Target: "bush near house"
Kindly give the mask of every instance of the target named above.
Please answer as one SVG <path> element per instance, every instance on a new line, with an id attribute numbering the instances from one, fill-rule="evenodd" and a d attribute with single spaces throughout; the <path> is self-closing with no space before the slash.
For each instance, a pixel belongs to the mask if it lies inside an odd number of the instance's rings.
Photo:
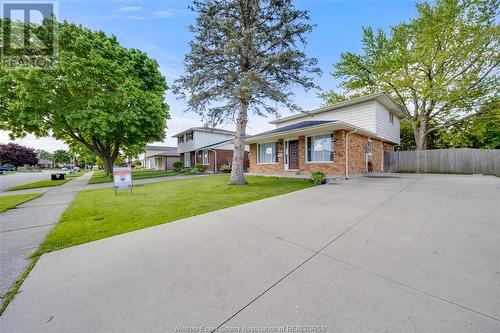
<path id="1" fill-rule="evenodd" d="M 181 161 L 175 161 L 173 164 L 174 171 L 180 172 L 182 170 L 183 164 Z"/>
<path id="2" fill-rule="evenodd" d="M 311 176 L 311 180 L 312 180 L 314 184 L 318 185 L 323 184 L 326 182 L 326 176 L 323 172 L 315 171 L 317 172 L 313 172 Z"/>
<path id="3" fill-rule="evenodd" d="M 203 172 L 203 165 L 201 164 L 195 164 L 194 169 L 195 172 L 199 173 Z"/>
<path id="4" fill-rule="evenodd" d="M 227 173 L 231 172 L 231 166 L 229 165 L 222 165 L 219 170 L 222 172 Z"/>

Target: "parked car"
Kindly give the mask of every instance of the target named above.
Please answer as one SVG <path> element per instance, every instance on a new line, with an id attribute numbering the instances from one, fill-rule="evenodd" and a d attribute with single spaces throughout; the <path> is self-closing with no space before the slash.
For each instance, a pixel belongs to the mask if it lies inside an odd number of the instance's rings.
<path id="1" fill-rule="evenodd" d="M 68 171 L 68 168 L 64 167 L 60 169 L 62 170 L 60 171 Z"/>
<path id="2" fill-rule="evenodd" d="M 14 171 L 16 170 L 15 166 L 9 164 L 5 164 L 5 165 L 0 166 L 0 171 L 4 171 L 2 172 L 9 171 Z"/>

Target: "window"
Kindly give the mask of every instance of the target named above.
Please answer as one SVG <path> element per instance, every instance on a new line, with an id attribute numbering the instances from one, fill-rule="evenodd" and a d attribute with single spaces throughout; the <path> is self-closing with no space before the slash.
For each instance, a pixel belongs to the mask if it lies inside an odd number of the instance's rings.
<path id="1" fill-rule="evenodd" d="M 185 142 L 184 141 L 184 135 L 180 136 L 178 136 L 178 144 L 181 143 Z"/>
<path id="2" fill-rule="evenodd" d="M 367 143 L 366 149 L 366 153 L 370 155 L 372 155 L 373 148 L 373 144 L 371 139 L 369 139 Z"/>
<path id="3" fill-rule="evenodd" d="M 186 134 L 186 142 L 188 141 L 192 141 L 193 139 L 193 132 L 189 132 L 187 133 Z"/>
<path id="4" fill-rule="evenodd" d="M 189 152 L 184 154 L 184 167 L 191 167 L 191 155 Z"/>
<path id="5" fill-rule="evenodd" d="M 315 136 L 307 137 L 307 162 L 329 162 L 333 161 L 333 133 L 331 134 L 327 134 Z"/>
<path id="6" fill-rule="evenodd" d="M 258 144 L 258 163 L 277 163 L 278 160 L 277 155 L 277 145 L 276 141 L 271 143 Z"/>
<path id="7" fill-rule="evenodd" d="M 389 113 L 389 120 L 390 124 L 394 124 L 394 115 L 391 113 Z"/>
<path id="8" fill-rule="evenodd" d="M 208 150 L 203 150 L 203 163 L 204 165 L 208 165 L 209 163 L 209 154 Z"/>

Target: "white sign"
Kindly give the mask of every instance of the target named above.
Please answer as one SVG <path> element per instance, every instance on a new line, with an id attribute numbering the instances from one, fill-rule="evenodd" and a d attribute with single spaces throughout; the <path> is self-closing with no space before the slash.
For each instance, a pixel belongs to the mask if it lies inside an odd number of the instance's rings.
<path id="1" fill-rule="evenodd" d="M 131 167 L 114 167 L 113 170 L 114 189 L 116 190 L 125 189 L 131 189 L 132 187 Z"/>

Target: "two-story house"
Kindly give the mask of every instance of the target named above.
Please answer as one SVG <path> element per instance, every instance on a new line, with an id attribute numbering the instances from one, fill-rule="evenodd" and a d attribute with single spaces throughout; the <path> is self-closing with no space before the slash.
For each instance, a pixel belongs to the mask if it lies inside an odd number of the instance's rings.
<path id="1" fill-rule="evenodd" d="M 232 165 L 234 146 L 234 132 L 222 129 L 203 127 L 194 127 L 176 134 L 173 137 L 177 138 L 177 150 L 185 168 L 189 168 L 197 164 L 203 165 L 204 170 L 208 172 L 218 172 L 222 165 Z M 245 168 L 248 167 L 248 147 L 246 147 L 245 158 Z"/>
<path id="2" fill-rule="evenodd" d="M 341 102 L 333 105 L 275 120 L 269 123 L 276 124 L 275 129 L 249 137 L 246 142 L 250 147 L 250 171 L 256 173 L 274 173 L 278 174 L 289 171 L 309 174 L 317 170 L 329 175 L 343 176 L 347 178 L 351 175 L 375 171 L 383 171 L 384 161 L 384 151 L 393 151 L 395 146 L 400 144 L 400 119 L 406 117 L 404 113 L 391 97 L 384 93 L 378 93 Z"/>

